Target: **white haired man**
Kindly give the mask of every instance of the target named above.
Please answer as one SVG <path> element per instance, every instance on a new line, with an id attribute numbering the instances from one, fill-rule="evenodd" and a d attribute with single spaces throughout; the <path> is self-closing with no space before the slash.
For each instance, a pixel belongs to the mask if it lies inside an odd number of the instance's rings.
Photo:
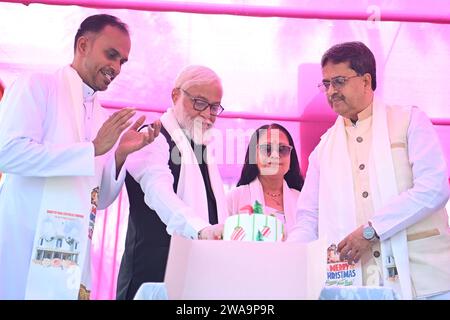
<path id="1" fill-rule="evenodd" d="M 161 117 L 161 134 L 151 145 L 137 152 L 127 160 L 127 172 L 126 184 L 130 202 L 130 214 L 124 254 L 122 260 L 118 278 L 117 299 L 132 299 L 143 282 L 163 282 L 170 244 L 171 235 L 176 234 L 192 239 L 217 239 L 221 237 L 222 226 L 218 224 L 226 214 L 226 205 L 223 186 L 218 170 L 217 165 L 213 163 L 208 144 L 210 130 L 223 109 L 221 105 L 222 93 L 221 81 L 215 72 L 206 67 L 193 65 L 183 69 L 176 79 L 172 93 L 173 107 L 168 109 Z"/>

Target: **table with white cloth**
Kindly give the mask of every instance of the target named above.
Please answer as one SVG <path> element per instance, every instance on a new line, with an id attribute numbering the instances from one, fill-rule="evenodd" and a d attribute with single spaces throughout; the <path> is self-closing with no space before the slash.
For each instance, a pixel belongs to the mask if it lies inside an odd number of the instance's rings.
<path id="1" fill-rule="evenodd" d="M 383 287 L 355 286 L 334 286 L 332 287 L 324 287 L 320 293 L 319 300 L 397 300 L 398 296 L 392 288 Z M 163 283 L 145 283 L 140 286 L 133 300 L 168 300 L 168 296 L 165 284 Z"/>
<path id="2" fill-rule="evenodd" d="M 385 287 L 365 286 L 331 286 L 323 288 L 320 294 L 319 300 L 399 300 L 398 296 L 392 288 Z"/>
<path id="3" fill-rule="evenodd" d="M 143 283 L 139 288 L 134 298 L 134 300 L 168 300 L 168 297 L 166 287 L 164 283 L 163 282 L 157 283 L 150 282 L 148 283 Z"/>

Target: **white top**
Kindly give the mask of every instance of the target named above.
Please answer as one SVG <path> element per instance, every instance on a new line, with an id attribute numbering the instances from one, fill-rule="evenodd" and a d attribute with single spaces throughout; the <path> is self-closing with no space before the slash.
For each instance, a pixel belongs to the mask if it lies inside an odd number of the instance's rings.
<path id="1" fill-rule="evenodd" d="M 247 205 L 253 206 L 256 200 L 261 203 L 264 209 L 269 208 L 265 204 L 264 195 L 260 181 L 257 178 L 248 185 L 242 185 L 233 189 L 228 192 L 227 196 L 228 214 L 231 215 L 238 213 L 239 209 Z M 297 203 L 300 193 L 298 190 L 289 187 L 285 181 L 283 181 L 283 190 L 284 218 L 281 220 L 286 222 L 286 229 L 289 233 L 290 228 L 292 228 L 295 223 L 295 215 Z"/>

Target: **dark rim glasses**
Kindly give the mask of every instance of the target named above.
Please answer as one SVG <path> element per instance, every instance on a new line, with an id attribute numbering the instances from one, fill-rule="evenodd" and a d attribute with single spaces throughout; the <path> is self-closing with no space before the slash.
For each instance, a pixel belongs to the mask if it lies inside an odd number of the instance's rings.
<path id="1" fill-rule="evenodd" d="M 219 103 L 215 103 L 213 104 L 201 98 L 195 97 L 185 90 L 180 88 L 180 89 L 193 103 L 193 108 L 198 111 L 203 111 L 207 108 L 210 107 L 210 113 L 215 116 L 216 116 L 220 115 L 223 111 L 224 109 Z"/>

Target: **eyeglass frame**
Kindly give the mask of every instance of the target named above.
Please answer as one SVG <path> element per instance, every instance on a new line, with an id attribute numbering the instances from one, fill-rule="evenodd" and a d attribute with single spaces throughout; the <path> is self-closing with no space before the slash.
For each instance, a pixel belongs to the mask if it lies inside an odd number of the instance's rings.
<path id="1" fill-rule="evenodd" d="M 184 93 L 192 102 L 193 103 L 193 107 L 196 111 L 200 111 L 201 112 L 205 110 L 209 107 L 210 109 L 211 115 L 218 116 L 224 111 L 224 107 L 219 103 L 210 103 L 206 100 L 202 98 L 196 97 L 191 94 L 185 90 L 181 88 L 176 88 L 178 89 Z M 196 107 L 198 101 L 205 103 L 206 103 L 205 107 L 202 109 Z M 217 106 L 219 111 L 216 113 L 214 113 L 212 107 Z"/>
<path id="2" fill-rule="evenodd" d="M 339 90 L 340 90 L 347 84 L 348 80 L 353 79 L 351 78 L 360 77 L 364 75 L 357 74 L 357 75 L 346 77 L 348 76 L 337 76 L 330 79 L 332 80 L 325 80 L 318 84 L 317 86 L 320 91 L 324 93 L 326 93 L 329 89 L 331 85 L 332 85 L 334 89 Z M 344 79 L 343 83 L 341 84 L 336 85 L 336 80 L 338 79 Z"/>
<path id="3" fill-rule="evenodd" d="M 276 148 L 278 155 L 281 157 L 289 157 L 293 149 L 293 146 L 284 144 L 274 144 L 266 143 L 262 144 L 257 144 L 257 147 L 261 154 L 267 157 L 270 157 L 272 154 L 272 150 L 270 152 L 264 151 L 266 152 L 261 152 L 261 148 L 262 146 L 266 146 L 266 151 L 269 145 L 271 150 L 273 145 L 278 147 Z M 280 148 L 283 147 L 290 149 L 289 150 L 289 152 L 284 154 L 283 152 L 280 152 Z"/>

